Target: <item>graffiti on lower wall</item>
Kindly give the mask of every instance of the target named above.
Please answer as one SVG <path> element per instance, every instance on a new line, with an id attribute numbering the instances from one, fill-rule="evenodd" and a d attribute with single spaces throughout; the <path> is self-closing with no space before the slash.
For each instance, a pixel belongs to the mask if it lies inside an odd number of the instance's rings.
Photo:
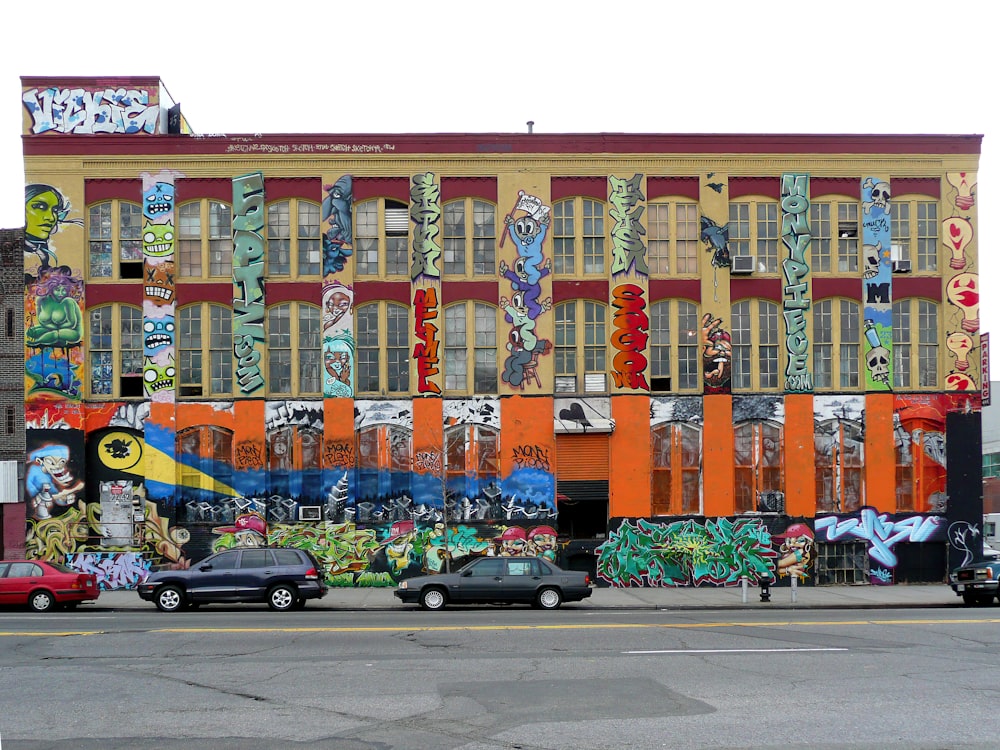
<path id="1" fill-rule="evenodd" d="M 898 558 L 894 550 L 895 545 L 901 542 L 920 543 L 945 540 L 947 523 L 943 516 L 930 515 L 886 514 L 869 506 L 850 516 L 831 515 L 818 517 L 815 521 L 816 538 L 822 541 L 831 542 L 851 540 L 867 541 L 869 558 L 888 568 L 895 568 L 898 563 Z"/>
<path id="2" fill-rule="evenodd" d="M 66 565 L 79 572 L 95 575 L 100 589 L 105 590 L 134 589 L 147 576 L 151 569 L 151 563 L 141 554 L 130 552 L 81 552 L 66 554 Z"/>

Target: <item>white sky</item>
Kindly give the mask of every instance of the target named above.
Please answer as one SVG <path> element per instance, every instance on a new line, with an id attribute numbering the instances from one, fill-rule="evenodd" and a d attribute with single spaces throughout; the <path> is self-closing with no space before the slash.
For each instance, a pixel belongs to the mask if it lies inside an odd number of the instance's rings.
<path id="1" fill-rule="evenodd" d="M 47 0 L 37 7 L 14 3 L 5 13 L 8 26 L 0 52 L 0 227 L 23 226 L 20 76 L 111 75 L 159 75 L 197 133 L 311 133 L 526 132 L 526 121 L 533 120 L 535 133 L 583 132 L 916 133 L 984 135 L 978 190 L 980 275 L 988 291 L 1000 265 L 994 250 L 1000 226 L 1000 104 L 997 93 L 1000 59 L 995 0 L 929 1 L 648 0 L 536 0 L 530 3 L 488 3 L 477 0 L 239 3 L 206 0 L 110 5 L 76 0 Z M 981 331 L 1000 331 L 1000 303 L 984 295 Z"/>

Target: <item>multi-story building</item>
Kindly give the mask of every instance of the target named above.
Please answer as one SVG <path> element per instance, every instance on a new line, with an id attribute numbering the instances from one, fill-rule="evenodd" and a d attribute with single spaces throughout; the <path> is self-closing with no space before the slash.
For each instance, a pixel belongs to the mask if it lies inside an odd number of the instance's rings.
<path id="1" fill-rule="evenodd" d="M 105 571 L 109 585 L 126 585 L 149 566 L 184 565 L 221 546 L 269 543 L 303 545 L 322 554 L 337 585 L 380 585 L 477 555 L 536 551 L 616 585 L 724 585 L 771 576 L 808 583 L 937 581 L 981 543 L 982 510 L 976 177 L 980 136 L 565 134 L 194 135 L 155 79 L 24 78 L 26 461 L 24 508 L 29 556 L 60 557 Z"/>
<path id="2" fill-rule="evenodd" d="M 23 282 L 23 229 L 0 229 L 0 421 L 0 519 L 0 556 L 23 557 L 24 543 L 23 480 L 25 449 L 24 416 L 24 355 L 22 286 Z"/>

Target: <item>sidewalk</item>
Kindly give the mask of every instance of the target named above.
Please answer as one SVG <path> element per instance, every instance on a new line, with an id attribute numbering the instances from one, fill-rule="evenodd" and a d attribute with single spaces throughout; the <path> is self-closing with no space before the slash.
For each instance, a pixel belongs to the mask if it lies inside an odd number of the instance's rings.
<path id="1" fill-rule="evenodd" d="M 795 591 L 796 601 L 792 602 L 792 589 L 787 586 L 770 588 L 770 602 L 760 602 L 760 588 L 748 587 L 745 604 L 741 587 L 627 588 L 609 588 L 595 587 L 590 598 L 578 603 L 564 604 L 567 609 L 674 610 L 745 609 L 890 609 L 960 607 L 963 601 L 945 584 L 876 586 L 869 585 L 799 586 Z M 393 588 L 332 588 L 324 599 L 309 601 L 308 609 L 343 610 L 402 610 L 416 607 L 403 604 L 393 596 Z M 154 603 L 142 601 L 134 590 L 103 591 L 98 601 L 85 606 L 106 609 L 155 608 Z"/>

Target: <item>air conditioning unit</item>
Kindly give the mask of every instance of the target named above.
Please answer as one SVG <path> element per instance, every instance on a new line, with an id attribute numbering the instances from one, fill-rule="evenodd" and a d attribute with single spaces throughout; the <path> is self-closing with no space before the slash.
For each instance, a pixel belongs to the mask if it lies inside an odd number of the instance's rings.
<path id="1" fill-rule="evenodd" d="M 322 506 L 304 506 L 298 508 L 298 521 L 318 521 L 322 520 Z"/>
<path id="2" fill-rule="evenodd" d="M 894 260 L 892 263 L 893 273 L 911 273 L 911 260 Z"/>
<path id="3" fill-rule="evenodd" d="M 733 256 L 731 259 L 731 272 L 734 274 L 752 274 L 754 271 L 755 258 L 752 256 Z"/>

